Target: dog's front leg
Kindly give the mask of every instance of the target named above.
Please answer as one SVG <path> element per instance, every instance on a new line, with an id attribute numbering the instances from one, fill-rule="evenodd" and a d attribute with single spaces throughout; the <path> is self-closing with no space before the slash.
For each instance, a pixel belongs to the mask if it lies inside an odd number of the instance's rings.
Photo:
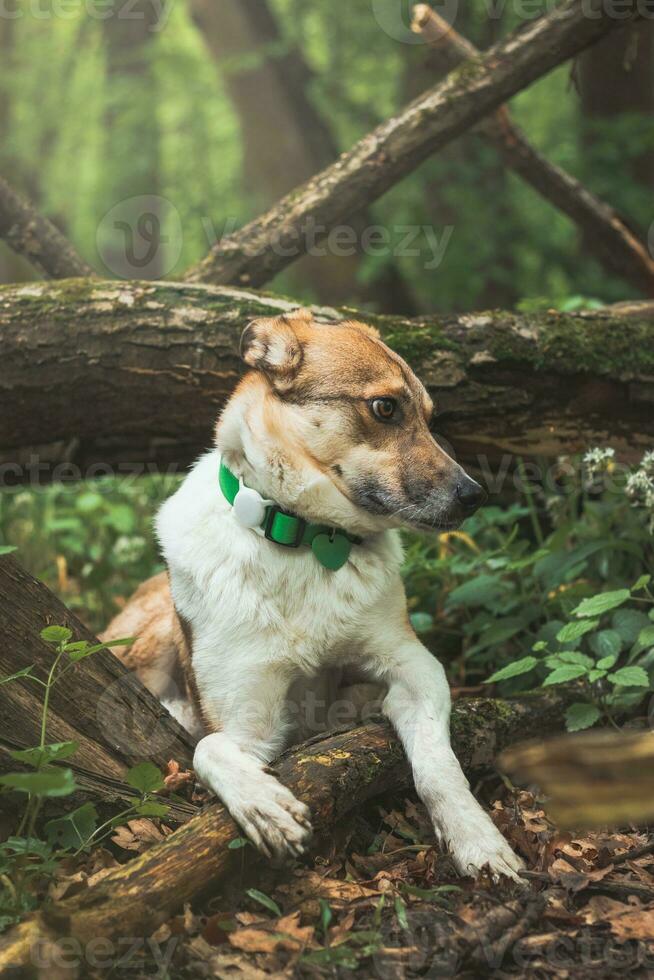
<path id="1" fill-rule="evenodd" d="M 221 679 L 216 693 L 203 697 L 203 710 L 218 730 L 202 738 L 195 749 L 194 768 L 199 779 L 220 798 L 244 832 L 258 849 L 278 862 L 303 853 L 311 833 L 308 808 L 301 802 L 267 770 L 267 765 L 281 750 L 288 725 L 285 715 L 285 699 L 288 688 L 287 680 L 269 664 L 241 663 L 236 659 L 218 664 L 215 674 Z"/>
<path id="2" fill-rule="evenodd" d="M 451 698 L 448 683 L 442 666 L 417 639 L 406 623 L 389 630 L 388 611 L 378 624 L 386 623 L 369 642 L 373 671 L 389 686 L 382 710 L 396 729 L 411 762 L 416 789 L 428 809 L 438 836 L 448 847 L 460 873 L 475 875 L 486 865 L 494 875 L 503 874 L 516 880 L 523 865 L 471 792 L 468 782 L 450 745 L 449 724 Z"/>

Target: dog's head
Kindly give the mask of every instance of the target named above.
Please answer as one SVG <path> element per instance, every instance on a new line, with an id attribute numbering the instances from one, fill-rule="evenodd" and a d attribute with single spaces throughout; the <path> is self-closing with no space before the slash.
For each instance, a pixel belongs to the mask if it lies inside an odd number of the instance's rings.
<path id="1" fill-rule="evenodd" d="M 376 330 L 362 323 L 349 321 L 333 325 L 317 324 L 309 311 L 299 310 L 291 314 L 250 322 L 242 335 L 241 354 L 250 371 L 226 408 L 217 430 L 219 448 L 250 485 L 309 520 L 334 523 L 360 534 L 403 525 L 439 530 L 452 528 L 475 511 L 485 498 L 484 490 L 436 443 L 428 427 L 434 406 L 427 392 L 405 362 L 384 344 Z"/>

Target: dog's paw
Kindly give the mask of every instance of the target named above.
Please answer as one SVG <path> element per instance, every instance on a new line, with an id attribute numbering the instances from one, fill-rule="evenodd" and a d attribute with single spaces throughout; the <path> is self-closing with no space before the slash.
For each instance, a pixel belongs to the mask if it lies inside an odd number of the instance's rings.
<path id="1" fill-rule="evenodd" d="M 506 840 L 487 815 L 480 807 L 477 812 L 470 813 L 468 820 L 461 820 L 456 827 L 445 827 L 443 835 L 458 872 L 462 875 L 477 877 L 484 869 L 497 881 L 502 875 L 524 885 L 525 881 L 518 874 L 524 867 L 524 862 L 512 849 Z"/>
<path id="2" fill-rule="evenodd" d="M 257 781 L 257 786 L 248 786 L 248 792 L 243 794 L 242 802 L 232 804 L 230 811 L 247 836 L 259 851 L 276 863 L 282 863 L 289 858 L 300 857 L 305 851 L 312 834 L 309 809 L 306 805 L 295 798 L 291 792 L 273 777 L 262 773 L 263 778 Z"/>
<path id="3" fill-rule="evenodd" d="M 476 877 L 484 870 L 488 870 L 492 877 L 496 880 L 501 876 L 505 876 L 521 884 L 525 884 L 524 879 L 520 878 L 519 873 L 524 867 L 524 862 L 515 853 L 499 832 L 491 840 L 491 835 L 484 839 L 450 842 L 450 848 L 454 862 L 460 874 Z"/>

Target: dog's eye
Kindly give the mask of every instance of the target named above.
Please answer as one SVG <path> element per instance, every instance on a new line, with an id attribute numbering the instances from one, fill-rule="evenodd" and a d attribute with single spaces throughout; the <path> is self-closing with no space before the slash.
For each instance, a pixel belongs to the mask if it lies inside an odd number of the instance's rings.
<path id="1" fill-rule="evenodd" d="M 396 400 L 386 397 L 384 398 L 375 398 L 371 403 L 371 409 L 376 418 L 385 422 L 389 421 L 394 417 L 397 406 Z"/>

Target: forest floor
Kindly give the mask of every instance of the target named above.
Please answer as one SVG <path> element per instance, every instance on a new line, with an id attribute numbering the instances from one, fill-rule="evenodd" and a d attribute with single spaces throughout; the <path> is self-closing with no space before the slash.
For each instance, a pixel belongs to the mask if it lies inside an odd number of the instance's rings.
<path id="1" fill-rule="evenodd" d="M 145 945 L 125 951 L 109 970 L 89 965 L 86 976 L 141 977 L 259 980 L 286 977 L 372 977 L 387 980 L 414 977 L 473 977 L 612 978 L 621 975 L 651 977 L 654 973 L 654 835 L 642 831 L 569 833 L 559 831 L 549 820 L 541 803 L 531 792 L 511 790 L 495 777 L 478 783 L 476 790 L 490 807 L 495 822 L 526 861 L 530 874 L 525 886 L 483 878 L 476 882 L 457 877 L 449 858 L 438 849 L 425 811 L 415 796 L 378 799 L 363 806 L 329 838 L 318 842 L 309 859 L 280 871 L 258 862 L 252 867 L 249 845 L 242 846 L 242 871 L 221 893 L 163 924 Z M 63 864 L 49 891 L 52 897 L 69 896 L 98 880 L 111 868 L 153 845 L 170 831 L 158 821 L 141 818 L 115 830 L 111 844 L 94 850 L 80 863 Z"/>

